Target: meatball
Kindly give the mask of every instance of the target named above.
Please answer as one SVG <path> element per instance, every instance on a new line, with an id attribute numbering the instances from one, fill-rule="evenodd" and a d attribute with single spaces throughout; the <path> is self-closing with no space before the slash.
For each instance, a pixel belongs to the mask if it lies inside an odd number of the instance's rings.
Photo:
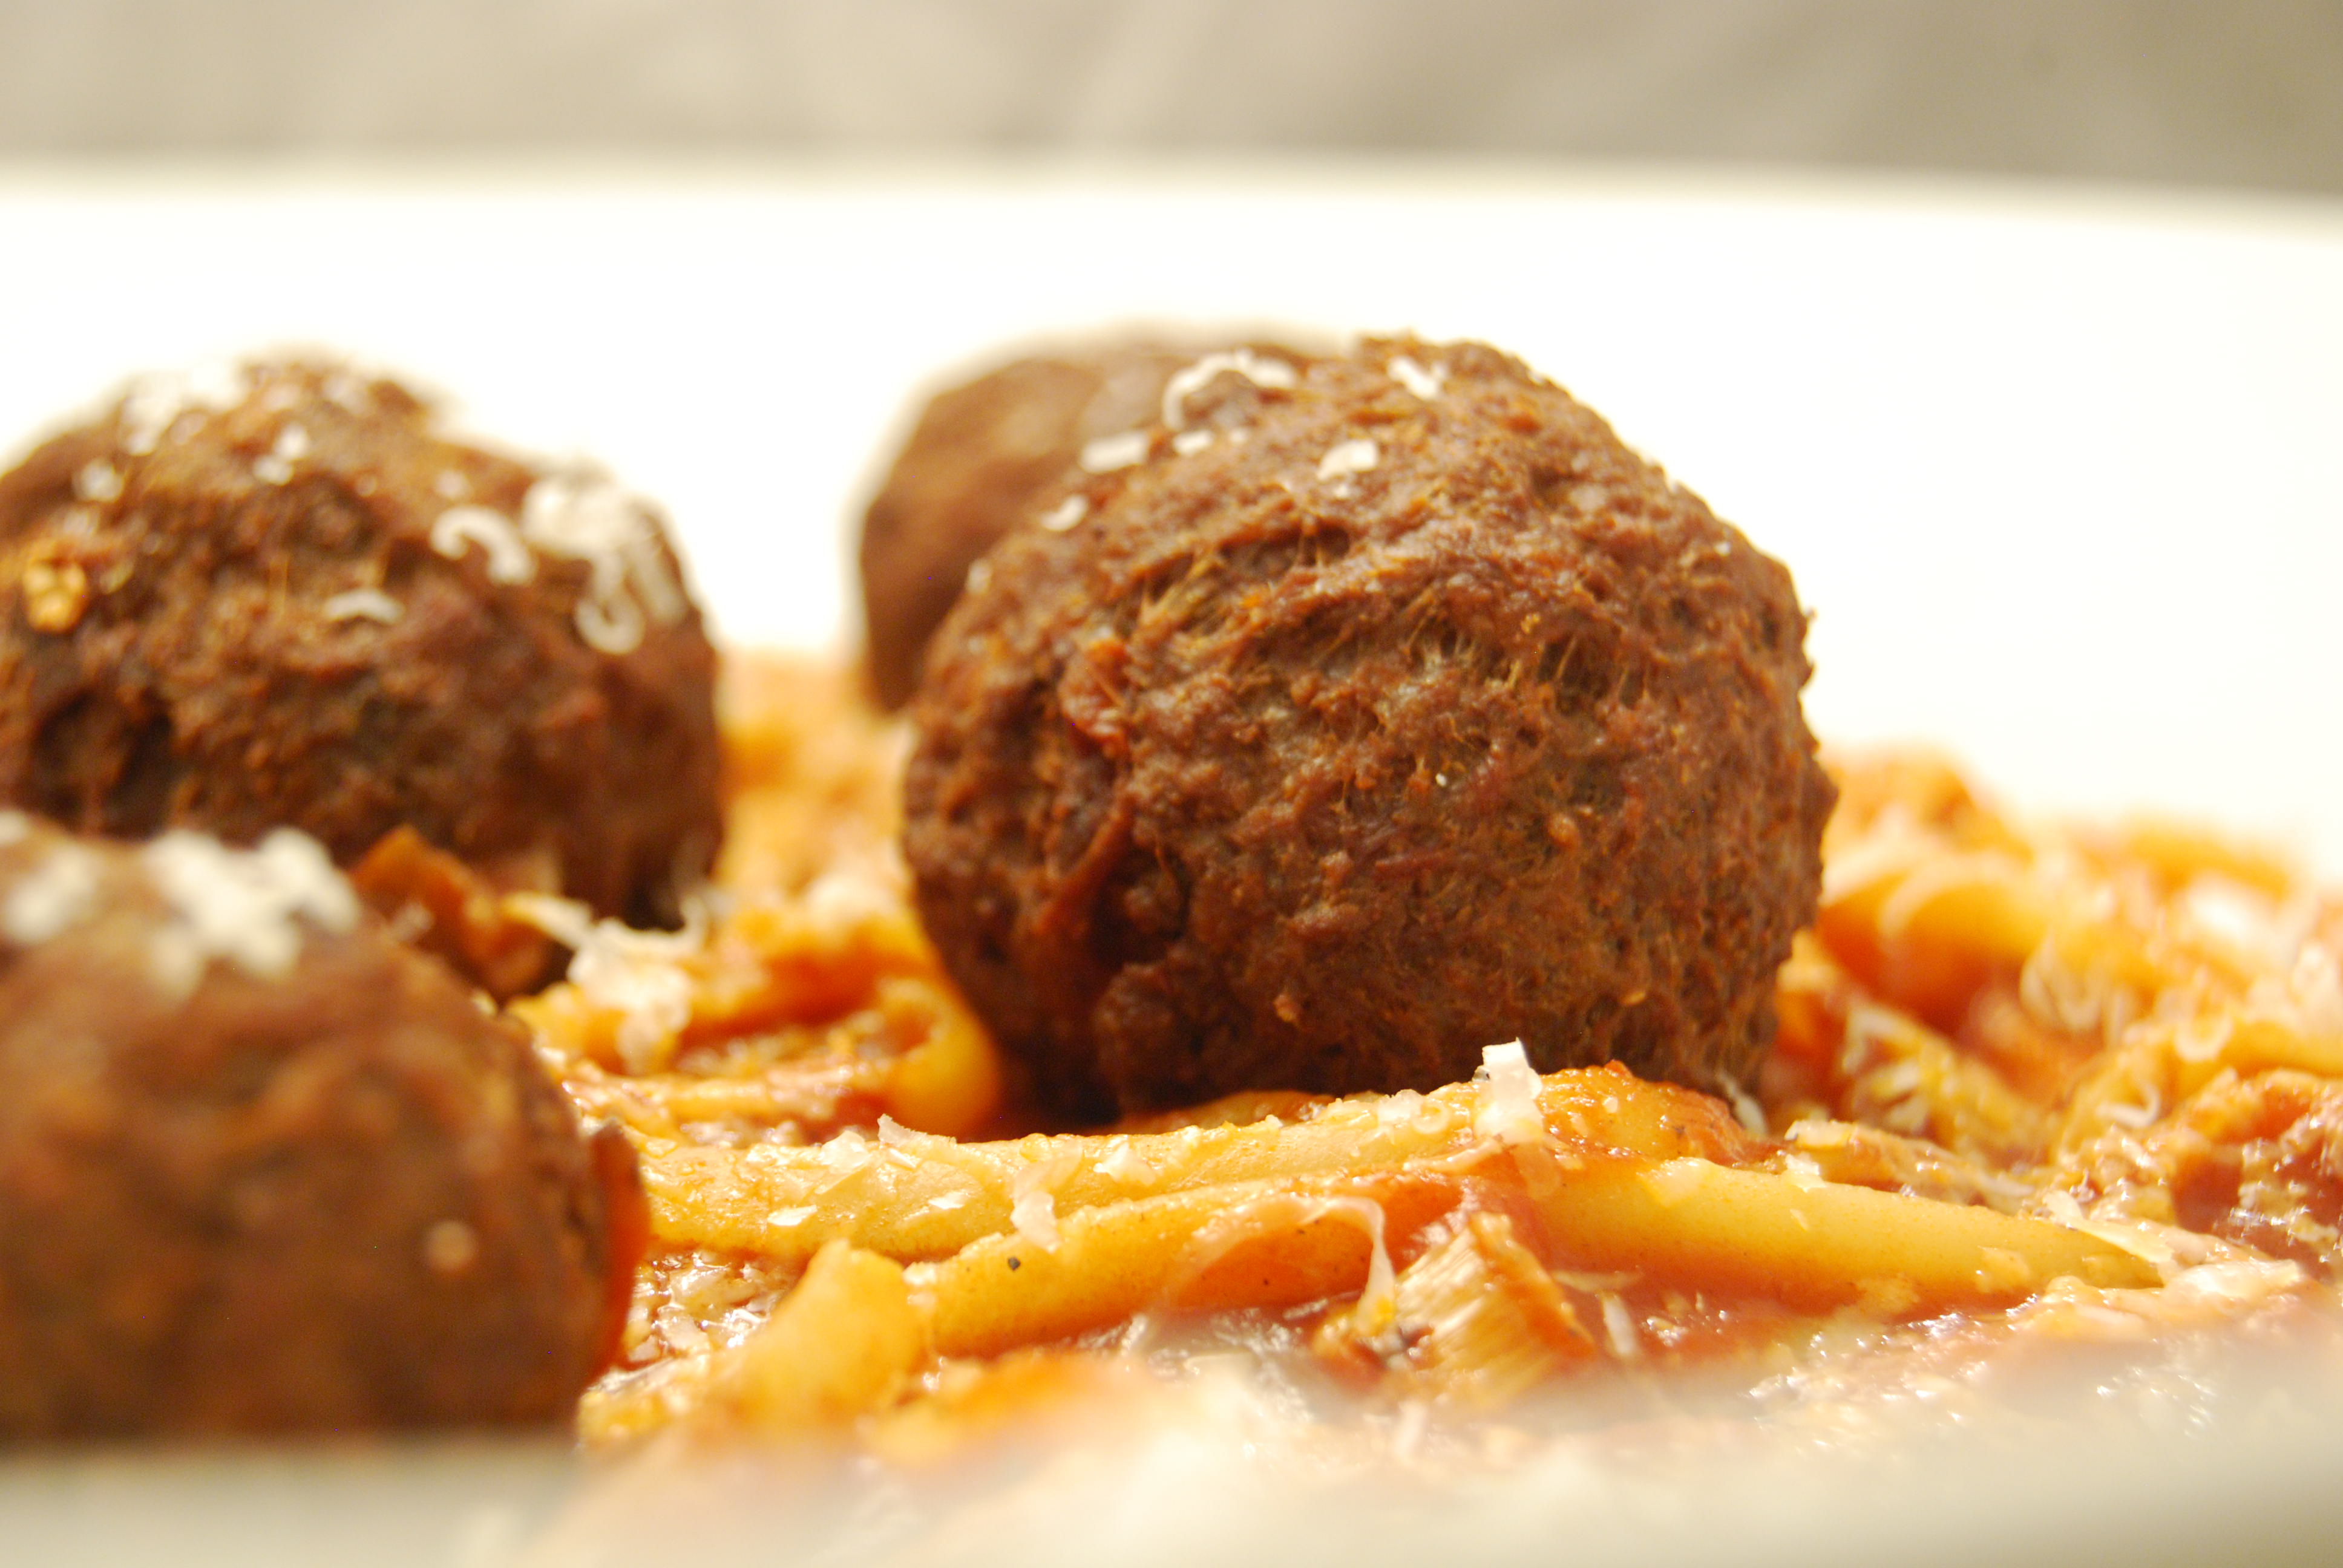
<path id="1" fill-rule="evenodd" d="M 1167 380 L 1196 354 L 1135 340 L 1018 359 L 938 395 L 929 403 L 865 515 L 860 551 L 869 675 L 875 696 L 889 709 L 903 705 L 915 689 L 929 638 L 960 592 L 970 569 L 1025 513 L 1030 502 L 1075 465 L 1086 442 L 1129 429 L 1154 414 Z"/>
<path id="2" fill-rule="evenodd" d="M 1747 1073 L 1771 1035 L 1773 975 L 1817 901 L 1820 830 L 1835 797 L 1800 711 L 1805 620 L 1787 572 L 1622 443 L 1595 414 L 1493 348 L 1391 338 L 1331 357 L 1214 355 L 1172 383 L 1163 418 L 1093 449 L 1041 528 L 1012 534 L 940 629 L 915 708 L 904 840 L 921 912 L 952 973 L 1019 1062 L 1041 1103 L 1079 1118 L 1182 1103 L 1246 1089 L 1396 1091 L 1468 1078 L 1487 1044 L 1519 1038 L 1541 1070 L 1618 1060 L 1638 1072 L 1709 1089 Z"/>
<path id="3" fill-rule="evenodd" d="M 0 811 L 0 1436 L 12 1438 L 561 1422 L 616 1350 L 645 1226 L 631 1153 L 615 1127 L 588 1138 L 520 1029 L 482 1012 L 443 967 L 385 935 L 310 839 L 282 829 L 248 852 L 179 829 L 138 849 L 72 836 Z"/>
<path id="4" fill-rule="evenodd" d="M 50 439 L 0 481 L 0 799 L 86 831 L 134 838 L 184 825 L 247 844 L 278 825 L 304 829 L 347 867 L 401 824 L 478 868 L 496 885 L 561 892 L 636 923 L 672 922 L 681 888 L 704 875 L 719 841 L 713 654 L 659 523 L 611 483 L 588 471 L 546 471 L 447 436 L 429 407 L 399 385 L 322 363 L 289 361 L 139 383 L 104 417 Z"/>

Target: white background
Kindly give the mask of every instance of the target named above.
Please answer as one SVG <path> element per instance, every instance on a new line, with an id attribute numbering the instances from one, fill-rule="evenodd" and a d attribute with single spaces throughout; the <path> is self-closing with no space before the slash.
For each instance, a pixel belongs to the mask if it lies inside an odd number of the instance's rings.
<path id="1" fill-rule="evenodd" d="M 736 642 L 826 646 L 852 636 L 844 553 L 860 494 L 924 382 L 1024 338 L 1137 319 L 1480 336 L 1523 354 L 1791 566 L 1815 617 L 1810 715 L 1826 739 L 1923 739 L 1946 746 L 2022 805 L 2186 810 L 2296 843 L 2343 871 L 2343 749 L 2335 686 L 2343 654 L 2343 217 L 2329 206 L 1814 178 L 1727 180 L 1415 165 L 1362 170 L 1133 170 L 1022 177 L 939 168 L 540 176 L 85 176 L 0 180 L 0 438 L 25 438 L 135 370 L 294 341 L 352 350 L 449 391 L 473 428 L 530 449 L 593 454 L 671 512 L 721 632 Z"/>

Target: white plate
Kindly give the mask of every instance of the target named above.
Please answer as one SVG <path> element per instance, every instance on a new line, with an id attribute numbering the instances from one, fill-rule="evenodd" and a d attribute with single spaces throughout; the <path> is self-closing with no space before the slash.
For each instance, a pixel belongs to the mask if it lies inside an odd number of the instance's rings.
<path id="1" fill-rule="evenodd" d="M 1010 176 L 933 171 L 490 174 L 0 176 L 0 441 L 25 438 L 134 371 L 290 342 L 340 347 L 448 390 L 474 428 L 527 448 L 590 453 L 670 510 L 721 632 L 735 642 L 828 645 L 850 636 L 845 525 L 920 384 L 1012 340 L 1136 319 L 1485 336 L 1564 383 L 1793 568 L 1815 617 L 1810 715 L 1828 739 L 1922 737 L 1951 749 L 2016 801 L 2048 808 L 2166 807 L 2286 839 L 2343 871 L 2343 733 L 2333 692 L 2343 638 L 2343 210 L 2076 191 L 1422 168 Z M 2137 1462 L 2077 1476 L 2032 1456 L 1995 1481 L 2031 1533 L 2015 1543 L 1986 1510 L 1877 1483 L 1853 1492 L 1770 1482 L 1671 1524 L 1666 1493 L 1593 1518 L 1561 1482 L 1479 1501 L 1453 1555 L 1513 1556 L 1554 1538 L 1559 1498 L 1579 1510 L 1578 1551 L 1590 1561 L 1750 1559 L 1850 1562 L 1912 1521 L 1938 1560 L 2053 1561 L 2123 1513 L 2141 1551 L 2204 1544 L 2177 1523 L 2245 1511 L 2274 1529 L 2261 1551 L 2336 1521 L 2318 1451 L 2291 1441 L 2197 1454 L 2181 1438 Z M 45 1560 L 305 1561 L 495 1559 L 571 1479 L 565 1461 L 532 1449 L 328 1458 L 120 1455 L 0 1464 L 0 1536 L 45 1544 Z M 1111 1538 L 1166 1553 L 1187 1513 L 1158 1502 L 1041 1543 L 1065 1556 Z M 1394 1562 L 1431 1543 L 1397 1528 L 1363 1539 L 1354 1515 L 1309 1541 Z M 1278 1529 L 1240 1512 L 1243 1538 L 1267 1547 Z"/>

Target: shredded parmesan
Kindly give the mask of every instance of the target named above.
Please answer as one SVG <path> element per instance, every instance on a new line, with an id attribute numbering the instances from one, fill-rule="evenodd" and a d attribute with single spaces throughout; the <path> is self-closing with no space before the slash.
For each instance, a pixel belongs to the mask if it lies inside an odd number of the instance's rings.
<path id="1" fill-rule="evenodd" d="M 250 394 L 249 379 L 239 366 L 214 361 L 180 372 L 160 372 L 138 378 L 125 397 L 120 410 L 123 450 L 136 457 L 153 452 L 186 415 L 223 412 L 236 406 Z"/>
<path id="2" fill-rule="evenodd" d="M 2157 1228 L 2140 1221 L 2105 1221 L 2087 1216 L 2073 1194 L 2064 1190 L 2053 1190 L 2041 1194 L 2040 1211 L 2046 1217 L 2068 1229 L 2096 1238 L 2149 1264 L 2167 1281 L 2178 1271 L 2181 1262 L 2172 1245 L 2157 1234 Z"/>
<path id="3" fill-rule="evenodd" d="M 1423 1103 L 1423 1097 L 1418 1091 L 1402 1090 L 1389 1095 L 1376 1098 L 1373 1102 L 1373 1110 L 1379 1130 L 1398 1131 L 1411 1125 Z"/>
<path id="4" fill-rule="evenodd" d="M 1233 372 L 1266 388 L 1289 389 L 1298 384 L 1294 367 L 1282 360 L 1256 355 L 1249 349 L 1241 347 L 1232 351 L 1209 354 L 1173 375 L 1165 386 L 1161 407 L 1162 423 L 1174 432 L 1181 430 L 1186 423 L 1185 405 L 1189 397 L 1210 384 L 1218 375 Z"/>
<path id="5" fill-rule="evenodd" d="M 1509 1145 L 1541 1141 L 1547 1135 L 1539 1100 L 1540 1078 L 1528 1062 L 1523 1044 L 1519 1040 L 1484 1047 L 1483 1065 L 1474 1077 L 1477 1092 L 1473 1123 L 1475 1135 Z"/>
<path id="6" fill-rule="evenodd" d="M 672 626 L 686 615 L 689 604 L 669 565 L 656 526 L 641 504 L 608 477 L 586 470 L 550 474 L 533 485 L 523 504 L 520 538 L 550 555 L 586 561 L 590 570 L 588 588 L 574 610 L 574 623 L 582 640 L 598 651 L 617 657 L 634 651 L 641 644 L 646 622 Z"/>
<path id="7" fill-rule="evenodd" d="M 403 617 L 404 608 L 397 600 L 376 588 L 363 588 L 338 593 L 326 599 L 320 607 L 323 618 L 331 623 L 352 619 L 369 619 L 384 625 L 397 624 Z"/>
<path id="8" fill-rule="evenodd" d="M 2166 1286 L 2167 1295 L 2224 1309 L 2235 1309 L 2258 1304 L 2271 1296 L 2300 1288 L 2309 1281 L 2308 1271 L 2297 1261 L 2246 1259 L 2207 1263 L 2184 1269 L 2172 1275 Z"/>
<path id="9" fill-rule="evenodd" d="M 95 854 L 79 845 L 67 841 L 59 843 L 15 880 L 0 903 L 0 933 L 19 948 L 43 943 L 85 920 L 95 910 L 100 886 L 100 862 Z M 16 825 L 15 837 L 22 837 L 25 829 L 23 817 L 10 812 Z"/>
<path id="10" fill-rule="evenodd" d="M 1387 374 L 1419 399 L 1429 402 L 1441 394 L 1444 378 L 1444 369 L 1440 367 L 1427 368 L 1408 356 L 1400 356 L 1393 358 L 1386 366 Z"/>
<path id="11" fill-rule="evenodd" d="M 282 428 L 270 452 L 254 463 L 254 471 L 256 477 L 272 485 L 283 485 L 292 478 L 295 465 L 311 451 L 311 441 L 306 429 L 297 423 L 288 421 Z"/>
<path id="12" fill-rule="evenodd" d="M 1012 1177 L 1011 1221 L 1013 1229 L 1022 1237 L 1045 1251 L 1054 1251 L 1061 1239 L 1054 1200 L 1055 1188 L 1080 1164 L 1080 1153 L 1068 1150 L 1036 1160 L 1020 1168 Z"/>
<path id="13" fill-rule="evenodd" d="M 1172 445 L 1175 453 L 1181 456 L 1190 456 L 1205 449 L 1212 444 L 1213 435 L 1210 430 L 1198 429 L 1182 431 L 1173 437 Z"/>
<path id="14" fill-rule="evenodd" d="M 1084 470 L 1094 473 L 1106 473 L 1131 467 L 1144 461 L 1148 454 L 1150 440 L 1147 431 L 1135 429 L 1092 439 L 1082 447 L 1078 460 Z"/>
<path id="15" fill-rule="evenodd" d="M 74 482 L 75 495 L 80 501 L 101 504 L 119 498 L 124 487 L 122 475 L 104 458 L 94 458 L 76 471 Z"/>
<path id="16" fill-rule="evenodd" d="M 448 559 L 461 559 L 468 545 L 477 545 L 486 553 L 486 573 L 492 583 L 512 586 L 528 583 L 535 575 L 536 560 L 508 518 L 489 508 L 460 505 L 441 513 L 431 529 L 430 543 L 435 552 Z"/>
<path id="17" fill-rule="evenodd" d="M 1081 522 L 1087 514 L 1089 508 L 1088 500 L 1079 494 L 1068 497 L 1040 519 L 1040 526 L 1048 531 L 1061 532 L 1069 530 Z M 974 577 L 977 566 L 984 564 L 980 561 L 970 567 L 970 577 Z"/>
<path id="18" fill-rule="evenodd" d="M 572 950 L 581 950 L 592 935 L 595 920 L 589 907 L 578 901 L 545 894 L 522 892 L 507 895 L 501 901 L 502 912 L 534 928 Z"/>
<path id="19" fill-rule="evenodd" d="M 334 369 L 325 379 L 322 389 L 327 398 L 348 413 L 366 417 L 376 411 L 371 387 L 366 378 L 348 367 Z"/>
<path id="20" fill-rule="evenodd" d="M 1359 438 L 1342 442 L 1328 450 L 1321 459 L 1317 468 L 1317 477 L 1321 481 L 1338 480 L 1372 470 L 1379 462 L 1379 448 L 1373 439 Z"/>
<path id="21" fill-rule="evenodd" d="M 359 917 L 357 898 L 315 839 L 293 829 L 277 829 L 251 851 L 234 850 L 206 835 L 175 829 L 138 851 L 148 878 L 171 908 L 171 916 L 150 939 L 152 978 L 167 995 L 183 996 L 192 990 L 212 960 L 228 960 L 255 979 L 279 980 L 290 970 L 300 951 L 302 921 L 330 933 L 348 931 Z"/>
<path id="22" fill-rule="evenodd" d="M 1722 1094 L 1733 1110 L 1735 1119 L 1745 1131 L 1761 1137 L 1768 1135 L 1769 1131 L 1763 1107 L 1740 1083 L 1729 1076 L 1720 1074 L 1717 1082 Z"/>
<path id="23" fill-rule="evenodd" d="M 1371 1244 L 1369 1272 L 1355 1308 L 1356 1322 L 1370 1338 L 1388 1331 L 1397 1317 L 1396 1276 L 1388 1252 L 1386 1215 L 1382 1204 L 1368 1197 L 1327 1197 L 1313 1203 L 1311 1218 L 1325 1215 L 1340 1216 L 1356 1221 L 1367 1234 Z"/>
<path id="24" fill-rule="evenodd" d="M 1605 1292 L 1599 1296 L 1601 1314 L 1609 1345 L 1614 1356 L 1623 1362 L 1632 1362 L 1640 1359 L 1643 1348 L 1639 1332 L 1633 1315 L 1623 1299 L 1615 1293 Z"/>
<path id="25" fill-rule="evenodd" d="M 539 895 L 512 895 L 504 900 L 505 909 L 574 950 L 567 978 L 589 1004 L 620 1014 L 612 1043 L 628 1071 L 639 1074 L 663 1070 L 672 1060 L 680 1034 L 691 1017 L 695 980 L 680 961 L 704 949 L 709 927 L 706 910 L 695 904 L 687 908 L 685 929 L 675 932 L 638 931 L 614 920 L 593 920 L 582 904 Z"/>
<path id="26" fill-rule="evenodd" d="M 1109 1152 L 1096 1163 L 1096 1171 L 1111 1179 L 1133 1184 L 1151 1183 L 1156 1174 L 1151 1164 L 1138 1151 L 1126 1136 L 1118 1135 L 1111 1140 Z"/>
<path id="27" fill-rule="evenodd" d="M 1706 1161 L 1695 1159 L 1677 1159 L 1656 1162 L 1641 1173 L 1642 1184 L 1663 1207 L 1674 1207 L 1698 1194 L 1704 1184 L 1708 1166 Z"/>

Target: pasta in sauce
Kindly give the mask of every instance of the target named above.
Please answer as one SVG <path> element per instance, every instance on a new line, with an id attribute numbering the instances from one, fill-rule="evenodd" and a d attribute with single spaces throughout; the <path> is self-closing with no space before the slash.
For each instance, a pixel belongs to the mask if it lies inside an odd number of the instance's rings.
<path id="1" fill-rule="evenodd" d="M 1727 1102 L 1603 1068 L 1539 1076 L 1499 1041 L 1475 1081 L 1432 1092 L 1332 1101 L 1261 1093 L 1099 1132 L 1032 1131 L 1010 1121 L 991 1047 L 920 935 L 891 849 L 899 733 L 863 708 L 843 669 L 752 656 L 727 672 L 730 845 L 708 903 L 674 936 L 579 926 L 569 981 L 513 1006 L 583 1111 L 619 1121 L 641 1153 L 654 1229 L 620 1364 L 587 1396 L 579 1424 L 593 1446 L 660 1432 L 840 1437 L 900 1458 L 947 1452 L 1017 1415 L 1134 1397 L 1163 1384 L 1166 1343 L 1276 1360 L 1366 1404 L 1470 1420 L 1616 1366 L 1715 1368 L 1746 1382 L 1817 1371 L 1816 1346 L 1863 1337 L 1872 1377 L 1920 1376 L 2067 1341 L 2133 1343 L 2214 1325 L 2331 1315 L 2343 1211 L 2343 905 L 2272 855 L 2171 824 L 2052 828 L 2000 812 L 1934 757 L 1837 758 L 1822 911 L 1779 979 L 1780 1034 L 1760 1077 Z"/>

